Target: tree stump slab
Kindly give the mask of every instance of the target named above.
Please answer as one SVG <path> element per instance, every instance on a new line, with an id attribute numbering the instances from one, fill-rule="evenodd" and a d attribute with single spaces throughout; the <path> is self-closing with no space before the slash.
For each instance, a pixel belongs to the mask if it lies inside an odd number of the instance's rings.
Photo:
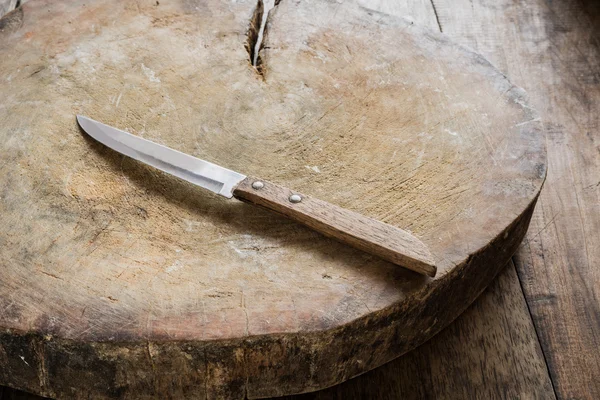
<path id="1" fill-rule="evenodd" d="M 482 57 L 410 22 L 342 2 L 284 0 L 271 11 L 257 69 L 250 63 L 263 8 L 254 1 L 67 1 L 31 0 L 0 20 L 0 315 L 0 383 L 54 398 L 258 398 L 311 391 L 334 385 L 387 362 L 427 340 L 458 316 L 483 290 L 512 255 L 522 239 L 545 176 L 546 160 L 540 120 L 527 104 L 525 95 Z M 431 248 L 439 270 L 435 279 L 421 276 L 324 237 L 282 217 L 240 202 L 227 200 L 120 155 L 87 138 L 76 125 L 78 113 L 249 175 L 259 176 L 412 232 Z"/>

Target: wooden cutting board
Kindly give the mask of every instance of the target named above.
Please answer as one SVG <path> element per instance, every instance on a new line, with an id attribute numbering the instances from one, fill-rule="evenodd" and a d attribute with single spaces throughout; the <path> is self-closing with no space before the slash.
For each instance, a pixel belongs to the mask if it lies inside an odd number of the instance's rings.
<path id="1" fill-rule="evenodd" d="M 546 160 L 540 122 L 523 94 L 482 57 L 408 22 L 343 2 L 283 0 L 271 13 L 258 71 L 249 60 L 260 10 L 254 1 L 64 1 L 32 0 L 0 21 L 0 263 L 0 383 L 48 396 L 66 398 L 257 398 L 309 391 L 333 385 L 383 364 L 424 342 L 458 316 L 481 292 L 512 255 L 523 236 L 545 176 Z M 74 120 L 78 113 L 243 173 L 260 176 L 412 232 L 431 248 L 439 270 L 434 279 L 421 276 L 326 238 L 284 218 L 240 202 L 227 200 L 122 156 L 85 137 Z"/>

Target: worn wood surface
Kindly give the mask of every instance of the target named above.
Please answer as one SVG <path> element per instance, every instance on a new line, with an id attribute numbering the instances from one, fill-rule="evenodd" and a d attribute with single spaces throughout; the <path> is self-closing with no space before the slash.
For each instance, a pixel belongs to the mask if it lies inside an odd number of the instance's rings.
<path id="1" fill-rule="evenodd" d="M 280 400 L 337 399 L 463 399 L 467 398 L 490 399 L 537 399 L 550 400 L 554 398 L 553 390 L 527 307 L 512 262 L 464 314 L 430 341 L 411 352 L 379 368 L 334 387 L 313 393 L 286 397 Z M 24 400 L 40 400 L 37 396 L 6 389 L 5 397 L 0 396 L 0 400 L 13 400 L 16 392 Z"/>
<path id="2" fill-rule="evenodd" d="M 113 7 L 109 9 L 101 6 L 93 12 L 87 10 L 85 15 L 107 21 L 117 13 L 121 19 L 131 18 L 138 29 L 135 43 L 153 43 L 140 50 L 127 41 L 130 36 L 107 25 L 87 24 L 71 27 L 62 24 L 60 32 L 52 32 L 59 49 L 49 48 L 44 36 L 28 30 L 27 22 L 36 20 L 34 7 L 25 7 L 20 20 L 12 18 L 4 25 L 4 34 L 31 48 L 51 54 L 41 71 L 23 71 L 19 84 L 44 80 L 49 89 L 36 104 L 39 113 L 30 117 L 28 131 L 45 132 L 47 136 L 42 136 L 45 152 L 39 159 L 27 158 L 23 148 L 32 151 L 32 142 L 8 142 L 16 165 L 24 165 L 25 178 L 33 178 L 27 171 L 44 170 L 43 180 L 36 180 L 30 188 L 16 188 L 18 193 L 37 191 L 56 202 L 51 210 L 40 208 L 40 204 L 23 202 L 31 212 L 42 212 L 46 216 L 39 231 L 56 231 L 56 222 L 73 230 L 81 229 L 78 240 L 91 246 L 94 255 L 80 253 L 75 268 L 65 269 L 65 259 L 58 258 L 57 248 L 64 248 L 67 239 L 57 235 L 52 243 L 45 243 L 42 237 L 33 230 L 28 245 L 31 254 L 43 254 L 43 258 L 29 259 L 11 270 L 34 286 L 33 294 L 17 290 L 4 309 L 13 312 L 6 316 L 13 329 L 3 338 L 5 359 L 16 373 L 9 376 L 11 384 L 46 393 L 66 395 L 74 383 L 89 386 L 78 388 L 82 394 L 99 393 L 119 374 L 125 377 L 109 396 L 130 393 L 146 393 L 151 389 L 159 393 L 164 392 L 172 377 L 191 367 L 187 354 L 202 364 L 191 366 L 205 373 L 180 382 L 168 390 L 198 390 L 198 394 L 239 394 L 246 390 L 251 397 L 265 396 L 272 389 L 283 391 L 291 388 L 275 387 L 285 373 L 299 380 L 294 388 L 312 389 L 339 381 L 377 365 L 415 345 L 451 320 L 489 281 L 515 247 L 526 226 L 533 199 L 544 175 L 539 162 L 542 158 L 535 117 L 524 104 L 520 94 L 481 59 L 455 47 L 434 35 L 422 35 L 418 28 L 386 16 L 326 3 L 316 4 L 324 9 L 305 8 L 282 4 L 275 11 L 283 16 L 274 22 L 268 36 L 268 45 L 263 60 L 263 77 L 257 77 L 245 58 L 234 56 L 235 77 L 242 80 L 244 88 L 249 87 L 256 92 L 267 90 L 270 95 L 291 94 L 281 89 L 294 87 L 291 83 L 301 75 L 304 86 L 296 87 L 298 99 L 306 88 L 317 91 L 320 104 L 309 104 L 309 109 L 301 109 L 307 105 L 289 96 L 288 103 L 279 99 L 257 97 L 255 93 L 235 93 L 237 102 L 248 97 L 261 100 L 260 109 L 274 111 L 271 121 L 262 121 L 253 115 L 253 103 L 248 100 L 245 110 L 219 109 L 203 110 L 202 103 L 188 97 L 178 98 L 177 94 L 185 91 L 165 91 L 159 83 L 167 82 L 177 88 L 178 74 L 188 78 L 181 82 L 182 87 L 194 86 L 195 72 L 185 68 L 191 60 L 175 59 L 168 51 L 160 52 L 163 47 L 173 47 L 173 36 L 186 44 L 184 34 L 198 28 L 197 19 L 203 16 L 191 7 L 179 14 L 171 10 L 141 3 L 141 9 Z M 250 281 L 260 283 L 265 271 L 262 265 L 255 265 L 257 253 L 261 251 L 273 262 L 274 257 L 289 263 L 290 272 L 301 275 L 285 286 L 287 293 L 294 301 L 291 315 L 296 315 L 294 336 L 268 335 L 289 325 L 289 320 L 275 321 L 274 328 L 266 313 L 260 313 L 263 304 L 275 306 L 268 296 L 279 296 L 278 287 L 271 284 L 292 277 L 281 269 L 272 272 L 260 290 L 240 291 L 237 286 L 234 293 L 241 293 L 241 301 L 235 306 L 225 293 L 217 296 L 208 288 L 193 286 L 200 279 L 210 282 L 209 288 L 223 287 L 224 282 L 215 282 L 216 275 L 197 276 L 211 267 L 198 268 L 199 257 L 190 257 L 190 249 L 197 249 L 204 236 L 175 229 L 164 231 L 167 227 L 188 221 L 192 223 L 191 230 L 209 236 L 215 221 L 196 211 L 211 210 L 227 217 L 228 210 L 215 200 L 178 182 L 174 183 L 135 164 L 129 164 L 81 139 L 69 114 L 83 110 L 93 112 L 92 117 L 112 115 L 117 126 L 123 123 L 135 123 L 134 129 L 151 136 L 162 131 L 171 133 L 160 137 L 173 147 L 196 148 L 195 153 L 230 166 L 245 165 L 264 176 L 269 171 L 284 182 L 318 192 L 320 187 L 327 200 L 345 202 L 346 206 L 400 226 L 406 223 L 434 247 L 443 259 L 444 273 L 434 280 L 414 282 L 414 276 L 397 273 L 395 269 L 330 242 L 325 245 L 337 256 L 328 256 L 310 233 L 291 224 L 285 224 L 280 220 L 271 220 L 260 214 L 256 218 L 242 207 L 234 208 L 236 216 L 253 222 L 245 226 L 233 226 L 235 232 L 214 232 L 232 239 L 238 238 L 256 244 L 256 237 L 267 233 L 276 246 L 276 252 L 264 246 L 253 247 L 255 252 L 242 248 L 227 258 L 228 263 L 245 267 L 231 270 L 230 274 L 245 279 L 248 270 L 254 271 Z M 195 147 L 198 138 L 193 135 L 178 136 L 174 133 L 187 127 L 179 117 L 177 129 L 169 130 L 169 124 L 154 115 L 155 111 L 180 117 L 177 106 L 180 102 L 197 107 L 196 111 L 207 112 L 197 118 L 208 121 L 207 114 L 215 115 L 232 125 L 215 127 L 222 132 L 240 132 L 239 127 L 255 127 L 253 132 L 241 131 L 248 136 L 236 137 L 221 145 L 205 131 L 200 135 L 211 150 Z M 243 347 L 235 344 L 236 332 L 227 332 L 230 341 L 201 342 L 206 335 L 221 337 L 222 332 L 207 332 L 207 317 L 229 311 L 233 317 L 226 325 L 231 328 L 240 324 Z M 331 361 L 339 363 L 336 376 L 317 376 L 290 369 L 289 356 L 294 350 L 299 352 L 297 360 L 308 360 L 320 372 L 327 371 Z M 37 163 L 50 164 L 48 146 L 58 152 L 75 145 L 78 151 L 74 159 L 63 153 L 60 162 L 74 173 L 67 177 L 64 171 L 41 168 Z M 221 22 L 219 32 L 238 32 L 233 35 L 224 35 L 212 41 L 210 35 L 204 38 L 209 47 L 217 42 L 239 55 L 237 46 L 244 30 L 239 26 L 229 31 Z M 452 149 L 450 153 L 434 154 L 431 161 L 425 151 L 420 154 L 411 153 L 412 136 L 424 131 L 428 149 Z M 146 222 L 125 254 L 104 251 L 103 246 L 119 246 L 129 238 L 128 231 L 141 223 L 135 218 L 141 218 Z M 354 22 L 361 29 L 345 39 L 352 42 L 348 49 L 352 64 L 336 45 L 340 43 L 340 22 L 349 30 Z M 261 366 L 260 382 L 250 379 L 233 388 L 218 379 L 226 375 L 247 377 L 253 373 L 252 365 Z M 301 131 L 287 137 L 282 135 L 293 121 L 282 120 L 278 117 L 289 114 L 290 109 L 304 118 Z M 124 88 L 133 92 L 129 99 L 117 90 L 111 104 L 96 99 L 110 98 L 109 88 L 123 90 L 123 83 L 115 77 L 122 73 L 137 86 Z M 97 61 L 99 44 L 92 40 L 92 31 L 99 26 L 103 43 L 111 45 L 102 47 L 112 58 L 113 64 Z M 103 371 L 105 381 L 77 376 L 74 371 L 82 369 L 81 361 Z M 53 120 L 46 123 L 39 119 L 49 98 L 58 109 L 74 109 L 53 116 Z M 431 77 L 434 72 L 445 74 L 442 87 L 411 85 L 411 82 L 423 82 L 419 75 Z M 331 22 L 336 29 L 312 32 L 293 27 L 309 18 L 319 29 Z M 223 74 L 222 64 L 214 63 L 208 68 L 199 68 L 204 61 L 186 53 L 202 72 Z M 61 215 L 74 203 L 80 214 L 79 221 L 63 221 Z M 434 200 L 451 192 L 452 196 L 441 203 L 446 211 L 451 208 L 462 211 L 455 214 L 441 214 Z M 387 51 L 387 33 L 396 43 L 401 38 L 407 38 L 401 51 Z M 377 192 L 381 188 L 408 173 L 409 177 L 388 193 Z M 188 305 L 183 303 L 186 291 L 181 288 L 191 289 L 190 293 L 201 296 L 202 302 Z M 170 338 L 187 339 L 186 348 L 167 347 L 163 341 Z M 406 103 L 391 101 L 385 92 L 406 91 Z M 331 167 L 337 159 L 327 151 L 340 152 L 342 148 L 349 157 L 341 160 L 339 171 Z M 318 316 L 311 313 L 316 302 L 331 301 L 334 308 L 325 307 Z M 5 121 L 20 121 L 16 99 L 12 97 L 11 114 Z M 27 308 L 27 297 L 45 295 L 52 301 L 42 302 L 35 297 L 36 309 Z M 360 72 L 370 65 L 354 65 L 364 55 L 365 63 L 376 61 L 368 76 L 360 76 Z M 423 325 L 413 324 L 411 318 L 420 315 L 429 316 L 429 331 Z M 363 348 L 368 337 L 377 347 L 367 348 L 369 357 L 361 357 L 358 342 Z M 278 238 L 292 234 L 291 250 L 278 244 Z M 313 76 L 317 65 L 325 71 L 332 68 L 336 73 L 334 82 L 331 74 Z M 290 147 L 272 147 L 271 137 L 291 142 Z M 176 35 L 156 35 L 147 37 L 153 29 L 174 30 Z M 76 365 L 64 355 L 75 351 L 84 353 Z M 306 262 L 306 255 L 319 251 L 318 266 Z M 44 292 L 48 282 L 61 288 L 61 295 Z M 476 160 L 490 159 L 490 153 L 496 168 L 483 168 Z M 49 20 L 37 25 L 36 29 L 58 26 L 50 14 Z M 394 152 L 395 148 L 386 142 L 390 139 L 398 139 L 402 144 L 402 152 Z M 324 189 L 335 183 L 351 182 L 326 195 Z M 56 376 L 70 377 L 68 389 L 57 384 Z M 131 310 L 140 309 L 139 304 L 150 305 L 151 309 L 141 309 L 140 318 L 132 318 Z M 124 373 L 131 362 L 137 362 L 138 375 Z M 373 45 L 371 26 L 377 26 L 376 33 L 381 40 L 377 45 Z M 433 176 L 439 179 L 439 187 L 422 185 Z M 117 57 L 122 51 L 129 55 L 123 63 L 129 65 L 124 70 Z M 378 158 L 364 160 L 368 165 L 357 163 L 366 154 L 376 154 Z M 165 257 L 169 249 L 184 251 L 183 255 Z M 531 170 L 527 180 L 519 180 L 529 162 Z M 111 194 L 99 191 L 95 185 L 110 185 Z M 423 111 L 436 106 L 438 120 Z M 424 166 L 417 168 L 403 159 L 414 161 L 415 155 Z M 206 251 L 212 247 L 202 246 L 204 260 L 215 259 Z M 216 12 L 218 5 L 208 3 L 210 14 L 229 15 Z M 122 116 L 114 117 L 120 103 L 127 111 Z M 497 173 L 505 169 L 509 171 L 499 185 Z M 102 291 L 90 283 L 105 282 L 109 285 Z M 358 357 L 340 365 L 345 353 Z M 153 375 L 155 368 L 169 372 L 160 378 Z M 60 19 L 75 11 L 65 7 L 61 12 Z M 166 265 L 167 272 L 182 271 L 175 277 L 161 272 Z M 155 63 L 150 67 L 142 62 L 132 70 L 132 63 L 139 61 Z M 449 284 L 450 280 L 459 278 L 463 287 Z M 414 48 L 421 50 L 415 58 L 407 57 Z M 408 80 L 397 82 L 392 79 L 398 73 Z M 252 164 L 247 153 L 265 164 Z M 465 118 L 476 108 L 478 119 Z M 47 16 L 45 2 L 35 2 Z M 356 347 L 348 346 L 348 336 L 357 341 Z M 249 238 L 245 232 L 250 225 L 256 225 Z M 346 94 L 362 92 L 365 96 L 355 98 Z M 421 99 L 416 110 L 410 106 L 415 99 Z M 275 308 L 277 315 L 286 317 L 285 310 Z M 185 318 L 186 330 L 177 319 L 172 316 Z M 13 48 L 5 46 L 2 50 L 18 55 Z M 408 69 L 407 59 L 420 67 Z M 298 326 L 297 315 L 303 316 L 304 325 Z M 343 301 L 336 300 L 336 294 L 346 293 Z M 86 95 L 84 99 L 71 98 L 80 92 Z M 276 155 L 269 158 L 261 145 Z M 139 284 L 144 284 L 144 293 L 134 289 Z M 519 160 L 514 173 L 507 167 L 515 165 L 515 159 Z M 520 203 L 522 208 L 513 215 L 507 209 L 517 209 Z M 294 44 L 304 46 L 298 56 Z M 467 262 L 463 262 L 479 248 L 483 248 Z M 226 242 L 209 243 L 217 249 Z M 228 118 L 239 116 L 241 120 L 222 118 L 223 110 Z M 170 70 L 162 65 L 175 65 L 180 68 Z M 450 170 L 449 165 L 463 165 L 457 170 Z M 483 215 L 494 216 L 490 220 L 480 221 Z M 152 30 L 144 23 L 152 17 Z M 401 118 L 388 118 L 399 110 Z M 14 207 L 14 202 L 8 202 L 3 195 L 3 203 Z M 453 215 L 445 224 L 442 215 Z M 332 327 L 345 323 L 345 328 L 337 330 Z M 299 34 L 313 34 L 304 41 Z M 282 35 L 286 29 L 291 29 L 291 36 Z M 435 164 L 446 157 L 453 161 Z M 81 215 L 90 205 L 93 212 Z M 409 190 L 411 185 L 419 186 L 419 191 Z M 154 51 L 154 58 L 141 56 Z M 3 282 L 18 282 L 13 276 Z M 159 191 L 151 189 L 158 184 L 163 185 Z M 169 295 L 169 287 L 176 291 L 177 295 Z M 434 306 L 423 306 L 425 298 Z M 417 340 L 415 332 L 426 332 Z M 347 301 L 357 298 L 356 307 Z M 14 65 L 24 61 L 15 56 Z M 516 149 L 523 152 L 523 157 L 514 154 Z M 170 38 L 167 44 L 156 38 Z M 72 48 L 74 37 L 80 46 Z M 460 242 L 452 241 L 453 235 L 461 238 Z M 121 171 L 118 184 L 112 183 Z M 27 351 L 17 356 L 15 349 Z M 227 159 L 232 150 L 236 158 Z M 383 164 L 393 168 L 379 170 Z M 311 332 L 310 324 L 315 324 L 316 331 Z M 379 135 L 362 136 L 373 131 Z M 319 280 L 314 279 L 313 272 L 318 272 Z M 62 296 L 73 291 L 68 300 Z M 493 98 L 481 94 L 496 93 Z M 259 121 L 256 127 L 247 121 Z M 484 196 L 479 202 L 472 201 L 479 196 Z M 188 265 L 196 265 L 192 274 Z M 26 332 L 30 335 L 18 335 L 14 332 Z M 311 358 L 301 351 L 311 351 Z M 426 102 L 427 95 L 436 101 Z M 480 73 L 482 80 L 472 79 Z M 25 91 L 13 96 L 28 95 Z M 259 338 L 246 336 L 264 334 Z M 449 308 L 442 313 L 441 305 Z M 501 232 L 509 225 L 506 235 Z M 81 342 L 90 344 L 83 349 Z M 33 371 L 26 366 L 36 365 Z M 156 280 L 158 271 L 162 281 Z M 302 263 L 301 269 L 293 262 Z M 338 308 L 345 304 L 343 313 Z M 134 269 L 128 267 L 137 261 Z M 187 282 L 185 288 L 178 282 Z M 94 300 L 86 307 L 84 302 Z M 205 88 L 200 80 L 199 89 Z M 433 129 L 436 135 L 427 134 Z M 90 63 L 90 53 L 95 61 Z M 234 151 L 242 146 L 244 151 Z M 393 203 L 398 208 L 391 211 Z M 306 313 L 299 313 L 304 306 Z M 369 317 L 361 320 L 361 314 Z"/>
<path id="3" fill-rule="evenodd" d="M 600 399 L 600 267 L 600 139 L 600 3 L 596 1 L 539 1 L 529 2 L 505 1 L 495 2 L 493 8 L 484 2 L 435 0 L 443 32 L 483 53 L 515 82 L 527 90 L 533 105 L 541 114 L 547 136 L 549 160 L 549 176 L 528 236 L 515 259 L 517 268 L 543 349 L 558 397 L 566 399 Z"/>
<path id="4" fill-rule="evenodd" d="M 482 1 L 454 5 L 436 0 L 444 29 L 454 40 L 462 42 L 483 53 L 520 85 L 525 87 L 542 113 L 550 139 L 550 171 L 546 188 L 542 195 L 542 209 L 535 213 L 526 248 L 520 250 L 517 263 L 544 348 L 559 398 L 597 398 L 598 368 L 593 366 L 598 353 L 593 347 L 597 326 L 587 318 L 587 308 L 597 303 L 597 287 L 587 275 L 589 270 L 581 267 L 586 245 L 593 249 L 594 236 L 589 227 L 596 219 L 589 211 L 589 195 L 597 190 L 595 186 L 584 185 L 580 164 L 585 161 L 588 174 L 597 171 L 597 162 L 587 154 L 594 151 L 594 145 L 582 147 L 597 131 L 597 121 L 592 113 L 598 102 L 597 83 L 593 73 L 594 57 L 598 57 L 598 2 L 558 1 L 551 2 L 539 1 L 528 2 L 500 1 L 491 7 Z M 504 308 L 495 309 L 496 302 L 488 302 L 480 313 L 466 312 L 446 330 L 423 346 L 403 357 L 358 378 L 342 384 L 344 398 L 368 398 L 370 393 L 376 393 L 383 398 L 397 398 L 399 392 L 411 397 L 412 391 L 430 390 L 439 397 L 449 396 L 446 387 L 470 388 L 473 380 L 486 382 L 479 398 L 532 398 L 531 389 L 522 385 L 515 393 L 502 391 L 508 385 L 515 385 L 524 374 L 516 373 L 502 380 L 501 352 L 488 345 L 483 362 L 467 363 L 463 369 L 454 362 L 448 363 L 442 372 L 434 374 L 437 361 L 451 348 L 458 361 L 466 359 L 473 349 L 470 341 L 456 339 L 477 324 L 482 324 L 492 316 L 502 314 L 502 318 L 495 318 L 496 327 L 482 329 L 481 341 L 510 340 L 513 315 Z M 406 17 L 433 29 L 439 27 L 430 1 L 370 1 L 363 4 Z M 510 275 L 513 283 L 502 286 L 502 293 L 518 294 L 515 275 Z M 522 371 L 528 358 L 514 353 L 515 368 Z M 555 159 L 574 160 L 572 171 L 562 163 L 556 173 Z M 566 197 L 575 194 L 586 199 L 585 207 Z M 564 248 L 569 249 L 574 265 L 566 259 Z M 575 106 L 586 98 L 591 101 L 589 106 Z M 485 293 L 471 309 L 478 307 L 486 297 Z M 402 363 L 405 358 L 421 361 Z M 572 279 L 582 272 L 581 279 Z M 328 391 L 331 398 L 337 392 Z M 451 329 L 455 334 L 445 336 Z M 527 250 L 530 245 L 537 251 Z M 580 208 L 584 219 L 579 217 Z M 562 209 L 568 205 L 568 212 Z M 577 312 L 567 311 L 576 308 Z"/>
<path id="5" fill-rule="evenodd" d="M 234 191 L 234 196 L 239 199 L 274 211 L 312 228 L 328 237 L 333 238 L 393 263 L 424 275 L 434 277 L 436 273 L 435 261 L 426 245 L 410 233 L 388 224 L 364 216 L 354 212 L 261 179 L 248 177 L 237 186 Z M 299 196 L 300 201 L 296 203 L 289 201 L 292 195 Z M 257 188 L 253 187 L 254 182 L 260 182 L 261 187 Z"/>
<path id="6" fill-rule="evenodd" d="M 531 399 L 550 400 L 555 398 L 548 372 L 512 262 L 469 309 L 447 328 L 431 340 L 413 351 L 381 367 L 356 378 L 331 388 L 314 393 L 287 397 L 286 400 L 365 399 L 449 399 Z"/>
<path id="7" fill-rule="evenodd" d="M 516 263 L 557 391 L 561 398 L 600 399 L 600 66 L 600 2 L 594 1 L 549 3 L 541 14 L 549 20 L 543 24 L 536 18 L 536 32 L 550 32 L 548 48 L 534 50 L 548 67 L 538 79 L 547 83 L 546 90 L 551 96 L 540 93 L 535 96 L 535 103 L 544 113 L 549 146 L 552 150 L 552 183 L 545 193 L 530 236 L 516 258 Z M 527 76 L 532 76 L 538 71 L 530 71 Z"/>

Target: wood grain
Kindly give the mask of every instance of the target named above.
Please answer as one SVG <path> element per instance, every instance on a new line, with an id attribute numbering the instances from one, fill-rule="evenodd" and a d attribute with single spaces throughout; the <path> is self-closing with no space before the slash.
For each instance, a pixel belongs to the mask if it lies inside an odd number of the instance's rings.
<path id="1" fill-rule="evenodd" d="M 434 277 L 436 273 L 435 261 L 427 246 L 410 233 L 393 226 L 375 220 L 337 206 L 255 177 L 247 177 L 235 189 L 233 193 L 236 198 L 243 200 L 276 212 L 303 224 L 325 235 L 403 267 L 427 276 Z M 292 195 L 300 196 L 301 201 L 295 204 L 289 200 Z M 259 188 L 253 188 L 253 182 L 260 182 L 263 186 Z"/>
<path id="2" fill-rule="evenodd" d="M 413 351 L 375 370 L 329 389 L 314 393 L 282 398 L 287 400 L 364 399 L 441 399 L 531 399 L 550 400 L 555 398 L 545 362 L 513 264 L 509 264 L 470 308 L 440 334 Z"/>
<path id="3" fill-rule="evenodd" d="M 480 1 L 452 6 L 436 0 L 447 33 L 453 38 L 481 51 L 514 80 L 526 87 L 536 104 L 552 104 L 551 110 L 542 112 L 551 140 L 550 161 L 555 164 L 554 157 L 568 157 L 576 161 L 571 173 L 564 166 L 555 174 L 555 165 L 550 169 L 549 182 L 560 187 L 542 195 L 545 210 L 535 214 L 531 229 L 531 250 L 522 249 L 517 261 L 538 327 L 561 398 L 575 397 L 584 398 L 594 394 L 594 368 L 587 368 L 596 353 L 594 349 L 582 352 L 578 348 L 589 348 L 589 336 L 595 329 L 584 319 L 567 311 L 568 307 L 584 309 L 598 289 L 589 290 L 584 286 L 593 283 L 584 274 L 577 285 L 562 285 L 575 273 L 560 269 L 571 265 L 562 250 L 568 244 L 571 256 L 579 262 L 584 246 L 582 242 L 591 240 L 589 224 L 595 220 L 586 207 L 582 209 L 588 226 L 584 233 L 577 210 L 571 208 L 567 217 L 557 199 L 567 204 L 577 204 L 573 200 L 563 199 L 566 195 L 594 193 L 594 186 L 585 188 L 582 184 L 581 168 L 575 167 L 586 160 L 586 169 L 592 173 L 597 170 L 587 151 L 581 156 L 576 147 L 580 133 L 589 129 L 594 120 L 589 114 L 589 106 L 577 107 L 573 98 L 587 95 L 594 99 L 594 79 L 577 77 L 576 71 L 586 70 L 587 60 L 596 54 L 598 20 L 594 2 L 531 2 L 526 5 L 515 2 L 501 2 L 492 8 Z M 410 397 L 429 389 L 439 397 L 450 396 L 444 389 L 464 382 L 464 391 L 474 383 L 486 382 L 477 393 L 482 398 L 537 398 L 532 392 L 537 387 L 520 384 L 521 372 L 506 378 L 505 370 L 523 371 L 521 364 L 532 358 L 513 356 L 513 364 L 502 368 L 501 353 L 492 346 L 486 346 L 485 359 L 458 366 L 452 361 L 469 359 L 472 348 L 469 333 L 474 325 L 481 326 L 483 341 L 503 340 L 509 343 L 516 334 L 511 330 L 513 315 L 507 305 L 495 309 L 496 302 L 487 301 L 478 314 L 470 311 L 485 299 L 485 293 L 473 306 L 447 329 L 424 346 L 393 362 L 340 386 L 344 398 L 363 398 L 375 393 L 382 398 L 399 398 L 398 392 Z M 437 28 L 430 1 L 379 2 L 382 10 L 415 19 L 417 23 Z M 516 280 L 509 285 L 502 285 L 502 296 L 513 296 L 519 289 Z M 450 349 L 453 355 L 442 372 L 435 369 L 440 358 Z M 503 387 L 519 384 L 520 391 L 502 393 Z M 566 243 L 564 231 L 577 238 L 573 244 Z M 485 327 L 484 322 L 497 315 L 494 327 Z M 565 143 L 564 152 L 553 151 L 559 143 Z M 554 91 L 553 100 L 544 98 Z M 565 336 L 565 329 L 576 330 Z M 498 283 L 492 283 L 490 290 L 498 287 Z M 559 102 L 560 98 L 569 99 L 566 103 Z M 573 118 L 566 116 L 567 111 L 573 113 Z M 576 354 L 572 359 L 563 354 Z M 562 212 L 554 219 L 557 209 Z M 465 339 L 456 341 L 455 335 Z M 452 329 L 453 335 L 444 336 Z M 549 392 L 543 398 L 552 398 Z"/>
<path id="4" fill-rule="evenodd" d="M 319 389 L 340 382 L 382 364 L 418 345 L 448 324 L 477 297 L 513 253 L 526 230 L 545 172 L 545 157 L 535 113 L 527 105 L 525 95 L 481 57 L 411 23 L 346 4 L 281 2 L 271 16 L 261 75 L 249 65 L 245 34 L 255 13 L 253 3 L 191 2 L 49 2 L 32 0 L 2 23 L 0 74 L 4 75 L 1 144 L 1 184 L 2 262 L 0 288 L 1 383 L 56 397 L 148 396 L 254 398 Z M 243 204 L 230 203 L 116 155 L 80 135 L 73 117 L 78 112 L 228 167 L 271 179 L 414 233 L 441 259 L 436 279 L 426 279 L 326 239 L 285 220 Z"/>
<path id="5" fill-rule="evenodd" d="M 478 299 L 458 319 L 428 342 L 409 353 L 374 370 L 331 388 L 308 394 L 284 397 L 280 400 L 371 399 L 446 399 L 451 400 L 461 398 L 494 399 L 531 399 L 550 400 L 555 398 L 551 382 L 524 297 L 513 264 L 509 264 Z M 0 396 L 0 400 L 41 400 L 40 397 L 6 389 L 5 397 Z"/>
<path id="6" fill-rule="evenodd" d="M 503 0 L 490 7 L 483 2 L 435 0 L 444 32 L 460 42 L 481 52 L 518 84 L 527 89 L 533 106 L 540 111 L 547 137 L 549 164 L 548 180 L 540 199 L 540 207 L 534 216 L 530 233 L 514 259 L 559 399 L 600 399 L 600 270 L 598 266 L 600 259 L 600 143 L 597 136 L 600 129 L 600 29 L 600 3 L 592 1 L 537 1 L 525 3 Z"/>

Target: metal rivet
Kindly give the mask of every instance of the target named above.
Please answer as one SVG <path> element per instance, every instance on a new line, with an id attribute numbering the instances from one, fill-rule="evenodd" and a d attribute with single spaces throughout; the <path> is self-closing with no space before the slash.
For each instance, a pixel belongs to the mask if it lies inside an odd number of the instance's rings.
<path id="1" fill-rule="evenodd" d="M 262 189 L 264 187 L 264 183 L 260 181 L 256 181 L 252 183 L 252 188 L 256 190 Z"/>
<path id="2" fill-rule="evenodd" d="M 302 198 L 301 196 L 297 194 L 294 194 L 289 197 L 289 201 L 293 203 L 297 203 L 301 202 Z"/>

